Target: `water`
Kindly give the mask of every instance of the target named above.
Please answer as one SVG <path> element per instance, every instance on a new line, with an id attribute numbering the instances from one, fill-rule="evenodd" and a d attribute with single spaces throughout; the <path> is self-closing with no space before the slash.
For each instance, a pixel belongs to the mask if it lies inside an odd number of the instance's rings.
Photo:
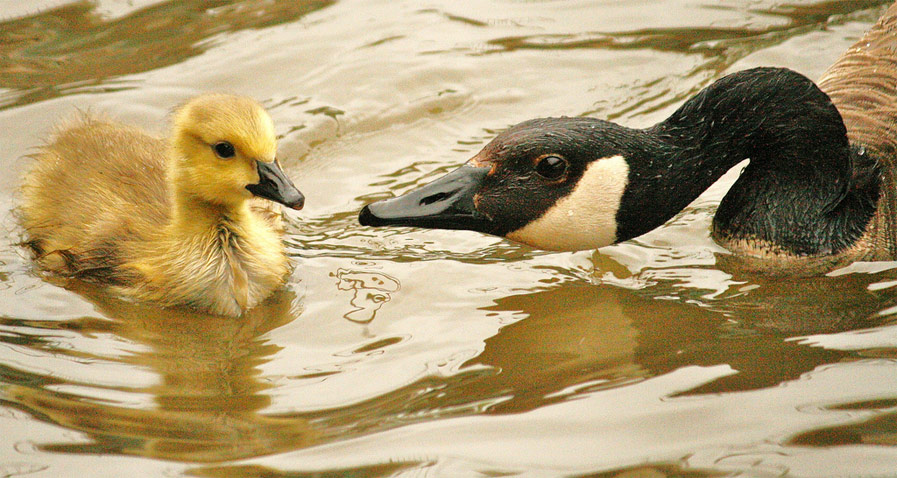
<path id="1" fill-rule="evenodd" d="M 0 476 L 184 476 L 217 477 L 558 476 L 894 476 L 897 455 L 897 263 L 860 263 L 826 277 L 770 280 L 739 271 L 707 234 L 714 207 L 737 173 L 735 169 L 673 221 L 645 237 L 596 252 L 548 253 L 470 232 L 362 228 L 354 219 L 362 204 L 409 190 L 467 160 L 503 127 L 539 115 L 591 115 L 643 127 L 664 118 L 682 101 L 724 73 L 758 65 L 785 65 L 815 78 L 884 11 L 882 1 L 558 1 L 188 1 L 178 2 L 101 0 L 93 2 L 0 2 L 0 162 L 0 205 L 5 233 L 0 248 Z M 93 290 L 67 290 L 40 279 L 16 242 L 22 237 L 11 213 L 26 154 L 76 109 L 100 111 L 160 133 L 170 109 L 190 96 L 211 89 L 247 94 L 265 103 L 278 126 L 281 162 L 307 197 L 306 210 L 289 213 L 289 250 L 297 266 L 286 288 L 242 320 L 222 319 L 123 303 Z"/>

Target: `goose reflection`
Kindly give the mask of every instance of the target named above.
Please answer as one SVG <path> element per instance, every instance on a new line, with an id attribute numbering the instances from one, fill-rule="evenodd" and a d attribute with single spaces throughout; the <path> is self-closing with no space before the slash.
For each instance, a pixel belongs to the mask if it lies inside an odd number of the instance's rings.
<path id="1" fill-rule="evenodd" d="M 887 271 L 879 274 L 856 274 L 789 281 L 775 280 L 743 287 L 749 276 L 740 276 L 732 292 L 717 299 L 671 298 L 664 293 L 675 288 L 674 284 L 654 284 L 650 289 L 632 290 L 612 285 L 572 281 L 545 290 L 502 297 L 484 311 L 520 318 L 486 340 L 483 352 L 466 364 L 467 375 L 460 375 L 441 392 L 451 401 L 492 400 L 488 413 L 518 413 L 586 391 L 616 387 L 693 365 L 706 366 L 726 364 L 738 373 L 719 378 L 685 393 L 706 393 L 751 390 L 775 385 L 795 379 L 821 365 L 836 362 L 852 357 L 853 352 L 814 347 L 792 338 L 807 334 L 837 332 L 877 326 L 889 320 L 878 313 L 893 303 L 897 293 L 871 294 L 867 287 L 896 274 Z M 690 291 L 698 298 L 706 291 Z"/>
<path id="2" fill-rule="evenodd" d="M 857 263 L 847 268 L 835 271 L 824 277 L 770 277 L 766 272 L 758 272 L 750 260 L 729 254 L 716 254 L 716 268 L 731 275 L 731 282 L 737 284 L 729 288 L 720 299 L 708 302 L 703 305 L 731 314 L 732 319 L 750 326 L 785 333 L 804 335 L 841 332 L 882 325 L 891 322 L 887 309 L 897 304 L 897 289 L 894 282 L 897 277 L 896 263 Z"/>
<path id="3" fill-rule="evenodd" d="M 82 291 L 108 319 L 88 317 L 65 321 L 20 321 L 5 318 L 0 325 L 42 328 L 26 345 L 45 353 L 68 353 L 96 368 L 111 360 L 126 365 L 128 370 L 148 370 L 158 377 L 157 383 L 142 387 L 113 387 L 93 390 L 74 382 L 34 375 L 15 381 L 0 394 L 4 401 L 42 420 L 85 434 L 90 441 L 76 444 L 48 443 L 37 445 L 43 450 L 67 453 L 117 453 L 192 462 L 214 462 L 261 455 L 305 446 L 313 439 L 314 433 L 303 418 L 268 416 L 261 412 L 272 402 L 266 392 L 273 386 L 263 380 L 259 368 L 282 348 L 263 339 L 265 333 L 292 320 L 297 314 L 292 293 L 283 290 L 238 320 L 132 304 Z M 97 335 L 113 334 L 117 341 L 136 344 L 137 350 L 123 356 L 111 357 L 54 349 L 55 345 L 42 337 L 53 334 L 48 329 L 62 329 L 76 332 L 87 338 Z M 107 400 L 107 396 L 121 396 L 130 393 L 151 397 L 153 406 L 129 407 Z"/>
<path id="4" fill-rule="evenodd" d="M 320 423 L 323 435 L 339 428 L 339 441 L 364 448 L 364 441 L 351 440 L 361 435 L 371 435 L 372 456 L 388 456 L 388 464 L 415 462 L 389 448 L 399 442 L 380 443 L 377 433 L 392 428 L 415 429 L 409 425 L 453 417 L 486 414 L 518 417 L 557 402 L 603 396 L 592 392 L 611 388 L 626 389 L 636 382 L 662 377 L 676 377 L 673 395 L 711 394 L 749 401 L 750 393 L 730 393 L 773 389 L 782 384 L 800 382 L 801 377 L 826 365 L 855 358 L 854 352 L 814 347 L 792 338 L 801 333 L 855 329 L 880 324 L 879 312 L 890 300 L 887 294 L 870 299 L 868 285 L 886 280 L 893 272 L 874 274 L 850 274 L 801 282 L 749 283 L 750 275 L 736 276 L 731 291 L 697 301 L 706 291 L 680 290 L 678 299 L 669 293 L 680 287 L 674 280 L 637 290 L 573 279 L 538 290 L 495 298 L 493 304 L 478 311 L 486 318 L 515 319 L 484 342 L 483 350 L 453 375 L 430 376 L 365 402 L 330 411 Z M 209 476 L 233 476 L 248 469 L 228 464 L 201 470 Z M 696 370 L 715 371 L 732 370 L 697 380 L 678 381 Z M 473 430 L 463 427 L 464 431 L 453 430 L 446 439 L 452 451 L 465 448 L 450 437 Z M 412 441 L 429 443 L 426 431 Z M 803 295 L 791 295 L 801 283 Z M 624 274 L 622 267 L 612 267 L 614 274 Z M 427 424 L 423 430 L 440 428 L 438 424 Z M 777 300 L 791 302 L 785 310 Z M 334 436 L 322 436 L 322 441 L 332 441 Z M 828 311 L 820 316 L 811 316 L 818 311 Z M 293 462 L 301 467 L 302 457 Z M 517 453 L 513 445 L 507 454 Z"/>

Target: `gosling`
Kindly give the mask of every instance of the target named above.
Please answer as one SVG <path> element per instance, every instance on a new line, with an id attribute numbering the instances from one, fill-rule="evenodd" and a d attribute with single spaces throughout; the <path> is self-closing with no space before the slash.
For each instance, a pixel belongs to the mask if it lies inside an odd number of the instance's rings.
<path id="1" fill-rule="evenodd" d="M 273 121 L 260 105 L 250 98 L 221 94 L 205 94 L 190 100 L 174 112 L 170 138 L 166 141 L 129 126 L 85 115 L 57 131 L 51 141 L 34 154 L 34 167 L 24 176 L 20 217 L 27 236 L 25 243 L 32 251 L 39 267 L 55 275 L 96 283 L 125 298 L 170 307 L 185 307 L 216 315 L 239 316 L 262 301 L 283 284 L 291 267 L 281 238 L 283 230 L 280 208 L 266 199 L 297 210 L 303 207 L 304 197 L 285 174 L 276 159 L 276 142 Z"/>

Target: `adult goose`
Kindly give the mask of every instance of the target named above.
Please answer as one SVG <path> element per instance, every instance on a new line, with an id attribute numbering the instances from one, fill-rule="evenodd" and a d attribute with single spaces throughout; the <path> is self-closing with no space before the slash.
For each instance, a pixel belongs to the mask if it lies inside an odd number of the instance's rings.
<path id="1" fill-rule="evenodd" d="M 155 138 L 135 128 L 86 115 L 60 129 L 50 143 L 40 149 L 22 185 L 21 221 L 28 236 L 25 243 L 31 248 L 40 267 L 54 274 L 99 283 L 128 298 L 169 306 L 184 306 L 212 314 L 236 316 L 253 307 L 282 285 L 290 267 L 281 238 L 280 210 L 272 208 L 271 200 L 299 210 L 305 200 L 275 160 L 276 144 L 273 122 L 263 108 L 251 98 L 209 93 L 192 99 L 175 111 L 170 139 Z"/>
<path id="2" fill-rule="evenodd" d="M 684 103 L 667 119 L 647 129 L 634 129 L 593 118 L 542 118 L 517 124 L 497 136 L 466 164 L 429 184 L 404 195 L 365 206 L 359 215 L 360 224 L 471 230 L 501 236 L 539 248 L 553 250 L 577 250 L 597 248 L 639 236 L 668 221 L 733 166 L 750 157 L 749 163 L 718 206 L 712 225 L 712 238 L 738 256 L 764 270 L 819 273 L 856 260 L 888 260 L 897 258 L 895 161 L 897 150 L 897 5 L 891 6 L 873 28 L 826 72 L 818 85 L 790 69 L 757 68 L 726 75 Z"/>

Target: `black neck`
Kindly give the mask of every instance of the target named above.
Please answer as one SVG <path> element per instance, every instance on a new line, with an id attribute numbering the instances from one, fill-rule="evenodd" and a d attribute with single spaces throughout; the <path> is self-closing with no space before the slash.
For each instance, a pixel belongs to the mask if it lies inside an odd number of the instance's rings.
<path id="1" fill-rule="evenodd" d="M 721 203 L 714 218 L 714 234 L 729 239 L 758 240 L 795 255 L 822 255 L 836 253 L 856 242 L 873 214 L 878 196 L 878 177 L 875 163 L 859 148 L 851 149 L 841 116 L 826 94 L 805 77 L 790 70 L 758 67 L 724 77 L 688 101 L 666 120 L 644 131 L 646 147 L 634 152 L 630 161 L 629 186 L 623 196 L 618 217 L 618 241 L 635 237 L 659 226 L 681 210 L 733 166 L 748 158 L 750 162 Z"/>

